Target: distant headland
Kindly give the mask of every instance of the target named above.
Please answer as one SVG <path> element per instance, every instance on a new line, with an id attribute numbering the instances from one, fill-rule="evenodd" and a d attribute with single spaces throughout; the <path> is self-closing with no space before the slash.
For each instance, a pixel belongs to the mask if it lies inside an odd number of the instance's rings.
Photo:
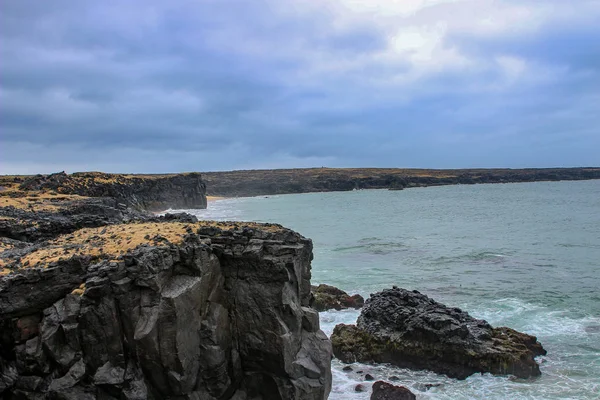
<path id="1" fill-rule="evenodd" d="M 203 172 L 202 176 L 207 188 L 207 194 L 213 196 L 236 197 L 296 193 L 338 191 L 346 191 L 362 189 L 381 189 L 400 190 L 404 188 L 463 184 L 500 183 L 600 179 L 600 168 L 595 167 L 575 168 L 490 169 L 414 169 L 392 168 L 324 168 L 253 170 L 245 170 L 221 172 Z"/>

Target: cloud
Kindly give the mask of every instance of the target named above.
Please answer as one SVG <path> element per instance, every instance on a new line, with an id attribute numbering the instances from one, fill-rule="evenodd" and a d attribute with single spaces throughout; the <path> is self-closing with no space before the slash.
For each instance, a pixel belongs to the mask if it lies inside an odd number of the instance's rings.
<path id="1" fill-rule="evenodd" d="M 448 0 L 363 1 L 351 0 L 173 1 L 44 2 L 5 0 L 0 8 L 0 173 L 49 172 L 62 169 L 151 172 L 315 165 L 427 167 L 599 165 L 600 137 L 600 75 L 600 32 L 595 22 L 600 16 L 599 2 Z"/>

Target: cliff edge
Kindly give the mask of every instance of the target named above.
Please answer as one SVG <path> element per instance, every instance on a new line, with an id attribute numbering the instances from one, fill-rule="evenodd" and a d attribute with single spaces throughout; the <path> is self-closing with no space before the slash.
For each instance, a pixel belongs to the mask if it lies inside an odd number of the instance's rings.
<path id="1" fill-rule="evenodd" d="M 8 399 L 237 399 L 296 399 L 319 400 L 327 398 L 331 387 L 331 344 L 319 327 L 318 313 L 309 306 L 312 250 L 312 241 L 278 225 L 201 222 L 144 222 L 82 229 L 39 245 L 5 250 L 0 256 L 3 275 L 0 280 L 0 397 Z"/>
<path id="2" fill-rule="evenodd" d="M 25 179 L 20 185 L 20 190 L 27 191 L 55 192 L 61 194 L 76 195 L 90 197 L 107 197 L 112 198 L 125 205 L 143 211 L 162 211 L 169 208 L 180 209 L 191 209 L 198 208 L 203 209 L 207 207 L 206 192 L 206 186 L 200 173 L 189 173 L 173 175 L 134 175 L 112 174 L 97 172 L 87 172 L 75 173 L 70 175 L 63 172 L 49 175 L 38 175 Z"/>

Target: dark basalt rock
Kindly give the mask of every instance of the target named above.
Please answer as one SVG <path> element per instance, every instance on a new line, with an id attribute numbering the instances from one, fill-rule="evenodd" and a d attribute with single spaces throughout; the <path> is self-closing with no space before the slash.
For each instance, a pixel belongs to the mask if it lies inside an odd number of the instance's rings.
<path id="1" fill-rule="evenodd" d="M 320 285 L 311 287 L 314 298 L 313 307 L 318 311 L 324 311 L 332 309 L 339 310 L 350 308 L 359 309 L 364 305 L 364 301 L 363 297 L 357 294 L 350 296 L 344 291 L 333 286 L 321 284 Z"/>
<path id="2" fill-rule="evenodd" d="M 289 230 L 247 229 L 241 224 L 239 229 L 212 231 L 210 236 L 190 232 L 182 244 L 147 245 L 136 248 L 117 261 L 93 262 L 75 257 L 57 262 L 44 268 L 24 268 L 19 272 L 0 277 L 0 399 L 151 399 L 326 400 L 331 387 L 331 343 L 319 328 L 318 312 L 309 307 L 312 248 L 312 242 Z"/>
<path id="3" fill-rule="evenodd" d="M 389 383 L 382 381 L 378 381 L 373 384 L 372 393 L 370 399 L 373 400 L 416 400 L 416 395 L 407 388 L 403 386 L 395 386 Z"/>
<path id="4" fill-rule="evenodd" d="M 199 173 L 193 173 L 173 175 L 155 176 L 109 174 L 98 172 L 87 172 L 68 174 L 61 172 L 49 175 L 39 175 L 26 179 L 19 188 L 24 191 L 54 191 L 61 194 L 72 194 L 90 197 L 108 197 L 116 200 L 121 204 L 143 211 L 161 211 L 169 208 L 178 209 L 207 208 L 206 191 L 206 186 Z"/>
<path id="5" fill-rule="evenodd" d="M 334 355 L 344 362 L 390 363 L 402 367 L 417 369 L 426 369 L 463 380 L 470 375 L 477 372 L 501 375 L 514 375 L 523 379 L 540 375 L 539 367 L 534 358 L 547 353 L 535 337 L 504 327 L 494 328 L 485 321 L 476 319 L 460 309 L 447 307 L 416 291 L 394 288 L 374 294 L 366 301 L 356 326 L 340 324 L 336 326 L 331 337 Z"/>
<path id="6" fill-rule="evenodd" d="M 0 215 L 9 219 L 0 219 L 0 237 L 2 237 L 24 242 L 37 242 L 54 238 L 62 234 L 67 234 L 82 228 L 92 228 L 126 222 L 137 221 L 158 220 L 157 217 L 129 208 L 122 209 L 117 206 L 117 202 L 110 198 L 89 198 L 71 202 L 63 202 L 61 209 L 55 212 L 45 211 L 24 210 L 12 207 L 0 207 Z"/>
<path id="7" fill-rule="evenodd" d="M 163 216 L 158 216 L 127 207 L 120 207 L 118 202 L 111 198 L 86 198 L 75 201 L 65 201 L 61 203 L 62 208 L 55 212 L 45 211 L 31 211 L 10 207 L 0 207 L 0 216 L 9 218 L 4 219 L 0 218 L 0 241 L 13 247 L 23 247 L 33 243 L 51 239 L 63 234 L 67 234 L 83 228 L 92 228 L 122 223 L 137 222 L 160 222 L 165 221 L 189 223 L 198 222 L 196 217 L 186 213 L 168 213 Z"/>

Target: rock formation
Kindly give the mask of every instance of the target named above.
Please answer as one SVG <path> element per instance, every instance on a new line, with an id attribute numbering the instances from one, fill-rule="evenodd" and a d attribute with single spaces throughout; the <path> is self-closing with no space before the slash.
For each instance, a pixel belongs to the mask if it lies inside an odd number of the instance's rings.
<path id="1" fill-rule="evenodd" d="M 143 211 L 162 211 L 169 208 L 178 209 L 185 209 L 206 208 L 206 186 L 199 173 L 194 173 L 171 175 L 133 175 L 111 174 L 96 172 L 75 173 L 70 175 L 63 172 L 49 175 L 38 175 L 24 180 L 19 187 L 24 191 L 53 191 L 57 193 L 90 197 L 107 197 L 115 200 L 119 203 Z"/>
<path id="2" fill-rule="evenodd" d="M 364 305 L 364 301 L 363 297 L 357 294 L 350 296 L 344 291 L 333 286 L 321 284 L 320 285 L 311 287 L 312 292 L 314 297 L 314 301 L 312 305 L 317 311 L 324 311 L 333 309 L 338 310 L 351 308 L 358 309 Z"/>
<path id="3" fill-rule="evenodd" d="M 600 179 L 600 168 L 555 168 L 533 169 L 470 169 L 448 170 L 384 168 L 301 168 L 297 169 L 259 170 L 215 172 L 206 172 L 201 175 L 208 186 L 210 195 L 235 197 L 240 196 L 251 196 L 292 193 L 339 191 L 349 191 L 357 189 L 385 189 L 400 190 L 405 188 L 444 185 L 467 184 L 521 182 L 571 180 Z"/>
<path id="4" fill-rule="evenodd" d="M 485 321 L 476 319 L 460 309 L 447 307 L 416 291 L 410 291 L 394 287 L 372 295 L 366 302 L 358 319 L 357 326 L 340 324 L 336 326 L 331 337 L 334 355 L 343 362 L 389 363 L 402 367 L 417 369 L 426 369 L 463 380 L 470 375 L 478 372 L 505 375 L 509 374 L 524 378 L 540 375 L 539 367 L 534 358 L 546 353 L 535 337 L 504 327 L 494 328 Z"/>
<path id="5" fill-rule="evenodd" d="M 199 174 L 186 174 L 166 176 L 133 176 L 97 173 L 78 173 L 69 175 L 62 173 L 47 175 L 39 175 L 27 178 L 19 177 L 0 177 L 0 237 L 25 242 L 35 242 L 51 239 L 61 234 L 66 234 L 82 228 L 95 227 L 133 221 L 146 221 L 157 219 L 147 211 L 165 210 L 171 208 L 206 208 L 205 186 Z"/>
<path id="6" fill-rule="evenodd" d="M 396 386 L 386 382 L 382 381 L 378 381 L 373 384 L 370 400 L 416 400 L 416 395 L 407 388 L 403 386 Z"/>
<path id="7" fill-rule="evenodd" d="M 331 385 L 331 344 L 319 328 L 318 313 L 309 306 L 312 247 L 311 241 L 278 225 L 166 222 L 145 222 L 82 229 L 39 245 L 0 254 L 0 390 L 0 397 L 7 399 L 210 399 L 321 400 L 327 398 Z"/>

